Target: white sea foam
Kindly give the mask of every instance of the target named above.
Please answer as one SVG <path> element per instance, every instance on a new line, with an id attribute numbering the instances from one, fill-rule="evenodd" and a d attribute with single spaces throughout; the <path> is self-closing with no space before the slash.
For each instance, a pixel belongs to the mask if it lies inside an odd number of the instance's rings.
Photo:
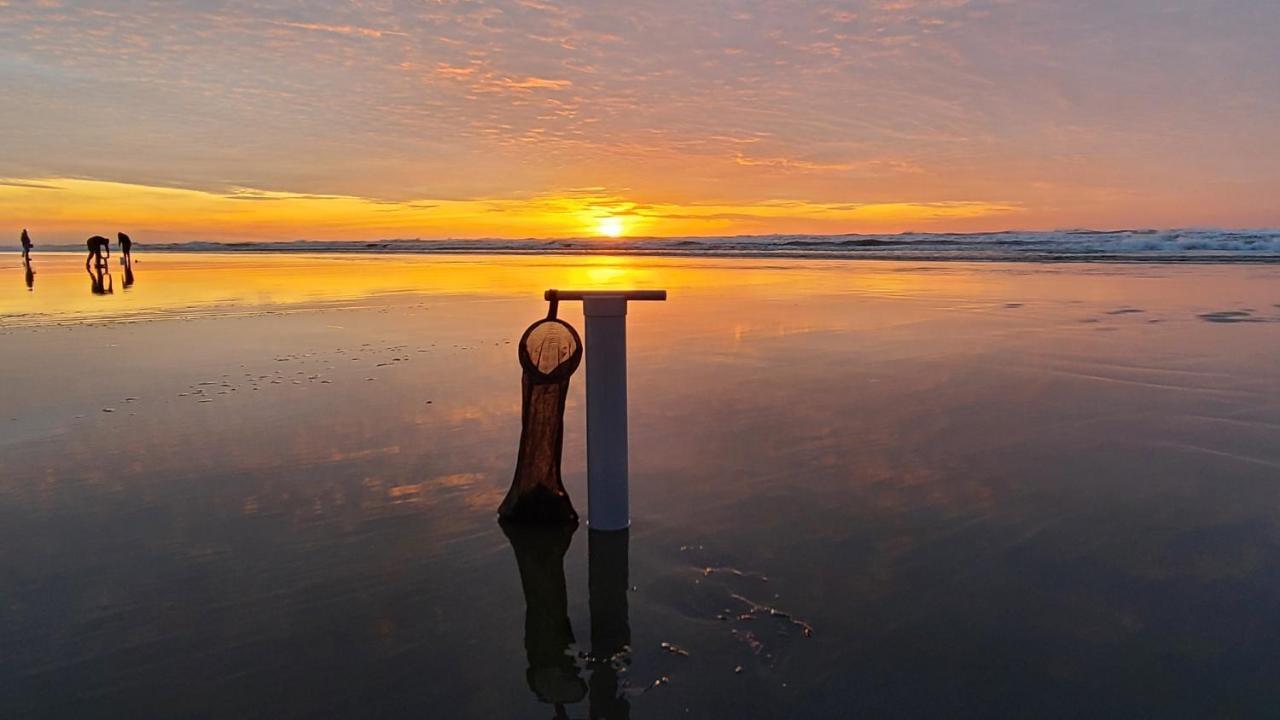
<path id="1" fill-rule="evenodd" d="M 672 256 L 823 257 L 1033 261 L 1147 260 L 1158 261 L 1251 261 L 1280 262 L 1280 230 L 1196 230 L 1175 230 L 1011 232 L 966 234 L 910 233 L 887 235 L 781 235 L 681 237 L 672 238 L 478 239 L 343 241 L 242 242 L 228 243 L 197 241 L 183 243 L 139 245 L 139 249 L 197 252 L 260 251 L 285 252 L 476 254 L 560 253 L 565 254 L 630 254 Z"/>

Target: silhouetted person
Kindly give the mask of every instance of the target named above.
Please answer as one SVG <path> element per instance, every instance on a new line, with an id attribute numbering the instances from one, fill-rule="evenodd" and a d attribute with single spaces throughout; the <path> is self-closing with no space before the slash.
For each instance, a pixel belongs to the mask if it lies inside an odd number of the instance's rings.
<path id="1" fill-rule="evenodd" d="M 22 260 L 24 268 L 24 277 L 27 289 L 33 292 L 34 278 L 35 273 L 30 256 L 30 251 L 33 246 L 28 233 L 24 228 L 21 234 Z"/>
<path id="2" fill-rule="evenodd" d="M 112 277 L 105 269 L 105 264 L 96 265 L 93 270 L 88 270 L 88 264 L 85 265 L 91 279 L 91 293 L 95 295 L 102 295 L 113 294 Z"/>
<path id="3" fill-rule="evenodd" d="M 587 694 L 587 688 L 569 648 L 575 641 L 567 610 L 567 594 L 563 563 L 577 526 L 577 522 L 541 523 L 506 523 L 500 523 L 515 553 L 526 605 L 524 642 L 528 664 L 526 679 L 530 688 L 540 702 L 556 705 L 556 717 L 565 717 L 564 705 L 580 702 Z"/>
<path id="4" fill-rule="evenodd" d="M 105 257 L 109 257 L 109 252 L 110 242 L 107 238 L 100 236 L 93 236 L 86 241 L 88 251 L 88 255 L 86 259 L 86 266 L 87 268 L 92 260 L 96 268 L 106 264 Z"/>
<path id="5" fill-rule="evenodd" d="M 132 243 L 131 238 L 126 234 L 121 231 L 118 235 L 118 241 L 121 253 L 121 265 L 128 265 L 131 261 L 131 251 Z"/>

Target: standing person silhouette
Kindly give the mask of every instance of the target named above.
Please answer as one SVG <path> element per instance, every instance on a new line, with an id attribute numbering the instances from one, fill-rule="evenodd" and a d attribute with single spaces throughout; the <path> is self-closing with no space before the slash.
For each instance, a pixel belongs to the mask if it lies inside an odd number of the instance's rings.
<path id="1" fill-rule="evenodd" d="M 131 249 L 132 243 L 131 238 L 126 234 L 121 231 L 118 235 L 118 241 L 121 253 L 121 265 L 127 265 L 131 263 Z"/>
<path id="2" fill-rule="evenodd" d="M 30 251 L 33 246 L 33 244 L 26 229 L 23 229 L 21 235 L 22 257 L 24 262 L 30 262 Z"/>

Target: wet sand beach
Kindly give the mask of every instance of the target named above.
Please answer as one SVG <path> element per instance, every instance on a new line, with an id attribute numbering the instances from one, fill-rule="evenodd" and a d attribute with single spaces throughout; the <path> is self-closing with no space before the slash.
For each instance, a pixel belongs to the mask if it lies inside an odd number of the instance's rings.
<path id="1" fill-rule="evenodd" d="M 0 717 L 553 717 L 547 696 L 559 693 L 571 717 L 629 717 L 1040 716 L 1198 717 L 1266 715 L 1280 700 L 1280 521 L 1280 265 L 1071 264 L 615 257 L 138 254 L 129 289 L 113 259 L 112 294 L 94 294 L 80 255 L 37 255 L 31 291 L 14 256 L 0 298 Z M 632 527 L 624 547 L 580 528 L 569 537 L 507 537 L 493 515 L 511 480 L 520 428 L 520 374 L 514 342 L 546 309 L 540 293 L 547 288 L 667 288 L 669 302 L 633 305 L 629 315 Z M 564 484 L 585 515 L 584 371 L 570 383 L 564 452 Z M 550 623 L 526 630 L 526 600 Z M 605 589 L 588 585 L 589 562 L 611 581 Z M 565 304 L 560 316 L 582 329 L 581 307 Z M 562 600 L 557 587 L 558 553 L 564 552 Z M 538 576 L 532 600 L 520 571 Z"/>

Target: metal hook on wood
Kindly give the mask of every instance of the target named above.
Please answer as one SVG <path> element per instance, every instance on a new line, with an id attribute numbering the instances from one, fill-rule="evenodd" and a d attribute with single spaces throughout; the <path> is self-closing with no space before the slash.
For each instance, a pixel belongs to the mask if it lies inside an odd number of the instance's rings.
<path id="1" fill-rule="evenodd" d="M 559 301 L 559 292 L 555 289 L 546 291 L 545 298 L 549 304 L 547 318 L 549 320 L 553 320 L 557 318 Z"/>

